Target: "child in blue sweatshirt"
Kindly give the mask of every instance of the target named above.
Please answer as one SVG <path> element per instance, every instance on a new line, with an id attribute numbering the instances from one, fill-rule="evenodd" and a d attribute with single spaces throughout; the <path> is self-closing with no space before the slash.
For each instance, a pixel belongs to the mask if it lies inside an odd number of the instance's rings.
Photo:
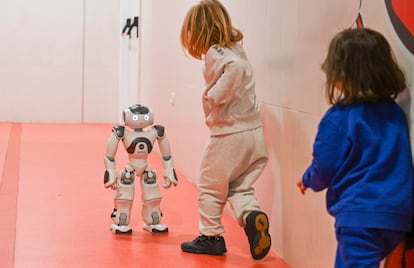
<path id="1" fill-rule="evenodd" d="M 403 112 L 393 99 L 406 88 L 405 76 L 394 59 L 389 43 L 378 31 L 366 29 L 346 29 L 336 35 L 330 43 L 328 54 L 322 65 L 322 69 L 326 75 L 326 96 L 331 106 L 320 121 L 313 147 L 313 160 L 304 173 L 302 178 L 297 184 L 303 195 L 308 187 L 317 192 L 327 188 L 326 199 L 328 212 L 334 217 L 337 242 L 335 268 L 379 267 L 380 261 L 390 253 L 404 237 L 406 232 L 410 230 L 413 213 L 413 169 L 407 123 Z"/>

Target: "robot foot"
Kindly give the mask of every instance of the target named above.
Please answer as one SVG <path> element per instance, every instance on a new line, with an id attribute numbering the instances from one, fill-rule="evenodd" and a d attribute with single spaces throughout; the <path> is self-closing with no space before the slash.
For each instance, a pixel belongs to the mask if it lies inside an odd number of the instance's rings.
<path id="1" fill-rule="evenodd" d="M 168 232 L 168 226 L 165 224 L 144 224 L 143 227 L 146 230 L 153 233 L 161 233 Z"/>
<path id="2" fill-rule="evenodd" d="M 130 226 L 120 226 L 116 224 L 112 224 L 110 227 L 111 231 L 115 234 L 131 234 L 132 232 L 132 230 Z"/>

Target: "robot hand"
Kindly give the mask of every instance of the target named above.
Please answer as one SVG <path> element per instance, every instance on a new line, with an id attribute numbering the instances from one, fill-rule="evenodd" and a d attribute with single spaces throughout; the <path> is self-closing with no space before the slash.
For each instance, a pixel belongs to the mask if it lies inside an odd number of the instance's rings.
<path id="1" fill-rule="evenodd" d="M 164 178 L 163 187 L 166 189 L 170 188 L 172 183 L 175 187 L 177 185 L 178 181 L 178 179 L 175 172 L 174 168 L 166 168 L 168 169 L 164 169 L 164 173 L 163 174 Z"/>
<path id="2" fill-rule="evenodd" d="M 163 187 L 166 189 L 170 188 L 172 183 L 175 187 L 177 185 L 178 181 L 175 171 L 173 167 L 173 160 L 171 156 L 170 157 L 164 158 L 163 162 L 164 166 L 164 170 L 163 175 L 164 178 Z"/>
<path id="3" fill-rule="evenodd" d="M 116 187 L 116 183 L 118 175 L 117 176 L 117 171 L 113 169 L 109 169 L 105 171 L 104 176 L 104 187 L 107 188 L 111 187 L 109 188 L 115 189 Z"/>

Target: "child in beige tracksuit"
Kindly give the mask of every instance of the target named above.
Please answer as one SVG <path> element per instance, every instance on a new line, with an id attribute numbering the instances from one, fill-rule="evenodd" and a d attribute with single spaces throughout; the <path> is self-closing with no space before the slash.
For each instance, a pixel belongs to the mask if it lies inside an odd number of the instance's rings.
<path id="1" fill-rule="evenodd" d="M 226 250 L 224 239 L 221 235 L 225 231 L 221 221 L 224 206 L 228 200 L 240 225 L 244 227 L 250 246 L 251 255 L 255 259 L 260 259 L 266 256 L 271 246 L 271 238 L 268 230 L 269 224 L 267 215 L 261 211 L 252 186 L 262 172 L 268 160 L 266 147 L 263 135 L 259 105 L 256 99 L 254 73 L 240 42 L 244 35 L 238 30 L 232 27 L 230 18 L 225 8 L 218 0 L 203 0 L 189 10 L 183 24 L 181 34 L 181 41 L 184 48 L 192 56 L 205 62 L 203 72 L 206 84 L 202 97 L 202 101 L 206 124 L 209 128 L 211 134 L 203 155 L 198 182 L 198 204 L 200 216 L 199 227 L 201 235 L 192 241 L 182 243 L 181 247 L 183 251 L 193 253 L 219 255 L 224 254 Z"/>

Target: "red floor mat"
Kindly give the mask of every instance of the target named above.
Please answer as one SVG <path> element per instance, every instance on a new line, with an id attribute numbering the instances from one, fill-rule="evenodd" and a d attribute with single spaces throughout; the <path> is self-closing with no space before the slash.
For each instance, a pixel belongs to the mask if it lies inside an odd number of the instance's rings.
<path id="1" fill-rule="evenodd" d="M 87 267 L 212 267 L 289 267 L 272 252 L 262 260 L 254 261 L 249 254 L 248 243 L 243 231 L 232 217 L 226 215 L 222 218 L 226 228 L 225 236 L 228 253 L 224 256 L 212 256 L 183 253 L 180 248 L 181 242 L 191 240 L 198 234 L 198 218 L 195 187 L 178 173 L 180 178 L 179 185 L 168 190 L 162 190 L 164 197 L 161 205 L 164 215 L 163 221 L 169 225 L 169 232 L 165 234 L 152 234 L 142 230 L 142 225 L 138 186 L 132 214 L 132 226 L 134 230 L 131 236 L 114 236 L 109 229 L 111 222 L 110 218 L 113 202 L 113 191 L 103 187 L 104 166 L 103 161 L 107 139 L 111 129 L 111 125 L 41 124 L 13 124 L 10 130 L 10 137 L 7 142 L 7 159 L 5 159 L 0 196 L 2 226 L 0 234 L 0 267 L 32 268 Z M 163 167 L 154 153 L 149 161 L 157 169 Z M 122 168 L 124 156 L 118 159 L 118 168 Z"/>

